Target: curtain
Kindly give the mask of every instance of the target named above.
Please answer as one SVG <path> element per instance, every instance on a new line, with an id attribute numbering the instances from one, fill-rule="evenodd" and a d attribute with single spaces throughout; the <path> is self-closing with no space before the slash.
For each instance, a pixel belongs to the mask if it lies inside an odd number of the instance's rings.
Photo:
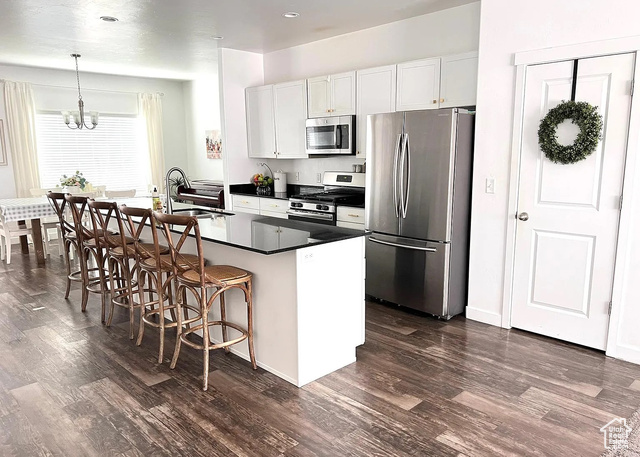
<path id="1" fill-rule="evenodd" d="M 163 143 L 162 114 L 161 94 L 156 94 L 138 93 L 138 103 L 139 113 L 144 120 L 146 125 L 147 139 L 151 169 L 152 183 L 157 186 L 161 193 L 164 184 L 165 168 Z"/>
<path id="2" fill-rule="evenodd" d="M 30 83 L 4 81 L 4 90 L 5 108 L 7 119 L 7 129 L 12 157 L 17 197 L 31 197 L 30 189 L 40 187 L 36 141 L 35 118 L 36 112 L 32 89 Z"/>

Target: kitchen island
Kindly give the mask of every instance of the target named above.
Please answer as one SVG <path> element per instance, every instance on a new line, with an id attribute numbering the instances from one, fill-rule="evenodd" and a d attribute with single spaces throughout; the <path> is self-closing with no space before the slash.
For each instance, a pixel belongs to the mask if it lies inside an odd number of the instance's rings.
<path id="1" fill-rule="evenodd" d="M 356 361 L 356 346 L 364 344 L 364 326 L 365 232 L 337 227 L 241 213 L 234 214 L 214 213 L 209 217 L 199 218 L 204 254 L 210 264 L 228 264 L 253 272 L 254 340 L 257 365 L 299 387 Z M 228 320 L 246 327 L 246 307 L 241 290 L 226 292 Z M 231 352 L 249 361 L 247 342 L 243 342 L 231 347 Z M 147 207 L 143 199 L 128 199 L 121 202 L 130 206 Z M 196 254 L 195 240 L 191 238 L 187 243 L 185 252 Z M 215 327 L 211 338 L 216 342 L 222 341 L 220 329 Z M 214 319 L 219 319 L 219 308 L 216 301 L 210 313 Z"/>

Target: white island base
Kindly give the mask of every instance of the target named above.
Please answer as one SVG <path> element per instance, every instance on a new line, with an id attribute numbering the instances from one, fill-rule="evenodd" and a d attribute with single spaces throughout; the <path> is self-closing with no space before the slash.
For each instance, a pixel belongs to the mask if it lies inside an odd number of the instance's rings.
<path id="1" fill-rule="evenodd" d="M 294 250 L 268 255 L 203 240 L 204 257 L 212 264 L 228 264 L 253 272 L 254 340 L 255 353 L 258 366 L 299 387 L 356 361 L 356 347 L 364 343 L 365 307 L 364 285 L 365 275 L 365 236 L 314 245 Z M 227 319 L 246 328 L 247 320 L 243 294 L 239 289 L 226 292 Z M 231 347 L 231 352 L 249 361 L 247 341 L 245 341 Z M 217 325 L 210 335 L 215 342 L 222 342 L 221 331 Z M 216 319 L 221 318 L 217 299 L 209 314 Z M 190 238 L 186 252 L 195 253 L 195 243 Z M 234 336 L 234 330 L 229 328 L 229 338 Z M 183 345 L 182 351 L 193 350 Z"/>

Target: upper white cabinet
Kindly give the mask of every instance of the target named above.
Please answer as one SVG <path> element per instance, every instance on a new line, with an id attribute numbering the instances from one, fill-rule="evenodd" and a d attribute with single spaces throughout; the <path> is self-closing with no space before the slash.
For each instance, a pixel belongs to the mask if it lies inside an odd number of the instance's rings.
<path id="1" fill-rule="evenodd" d="M 363 158 L 366 156 L 366 135 L 367 115 L 372 114 L 395 112 L 396 108 L 396 65 L 391 65 L 375 68 L 357 71 L 357 134 L 356 157 Z"/>
<path id="2" fill-rule="evenodd" d="M 273 86 L 273 94 L 275 118 L 276 158 L 307 158 L 306 149 L 305 124 L 307 113 L 307 97 L 306 80 L 287 83 L 277 84 Z"/>
<path id="3" fill-rule="evenodd" d="M 467 106 L 476 105 L 478 57 L 477 51 L 468 53 L 442 57 L 441 60 L 441 83 L 439 104 L 441 108 Z"/>
<path id="4" fill-rule="evenodd" d="M 246 98 L 247 132 L 249 157 L 260 158 L 272 158 L 276 157 L 273 92 L 273 85 L 255 87 L 246 89 Z"/>
<path id="5" fill-rule="evenodd" d="M 356 114 L 356 71 L 307 79 L 308 89 L 308 117 L 313 118 L 330 116 L 351 115 Z"/>
<path id="6" fill-rule="evenodd" d="M 425 109 L 436 109 L 439 107 L 440 77 L 440 58 L 432 58 L 402 63 L 397 65 L 397 88 L 396 111 L 420 110 Z"/>
<path id="7" fill-rule="evenodd" d="M 247 130 L 249 157 L 254 158 L 306 158 L 305 134 L 306 108 L 306 82 L 304 80 L 295 82 L 249 88 L 246 91 Z"/>

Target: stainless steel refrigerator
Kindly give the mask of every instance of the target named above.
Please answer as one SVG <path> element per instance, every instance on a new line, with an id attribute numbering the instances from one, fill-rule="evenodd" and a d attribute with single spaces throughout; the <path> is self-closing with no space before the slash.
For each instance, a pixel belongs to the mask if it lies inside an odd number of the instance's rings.
<path id="1" fill-rule="evenodd" d="M 366 252 L 366 293 L 373 297 L 448 319 L 463 312 L 466 301 L 467 286 L 474 115 L 463 109 L 441 109 L 372 115 L 367 118 L 367 144 L 366 225 L 372 233 L 368 238 Z"/>

